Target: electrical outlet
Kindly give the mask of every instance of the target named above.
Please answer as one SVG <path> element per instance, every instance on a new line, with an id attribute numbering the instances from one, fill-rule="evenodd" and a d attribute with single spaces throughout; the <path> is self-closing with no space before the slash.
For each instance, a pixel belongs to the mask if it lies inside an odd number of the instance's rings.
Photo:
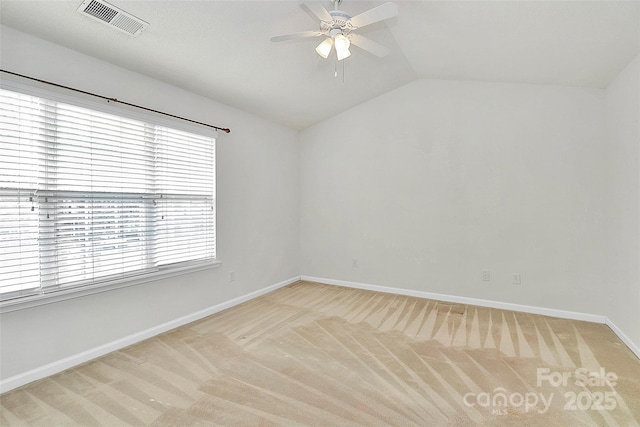
<path id="1" fill-rule="evenodd" d="M 359 264 L 357 259 L 353 259 L 352 262 L 352 267 L 356 268 L 359 267 Z"/>
<path id="2" fill-rule="evenodd" d="M 521 283 L 521 277 L 520 273 L 513 273 L 512 276 L 512 284 L 516 285 L 520 285 Z"/>
<path id="3" fill-rule="evenodd" d="M 490 271 L 488 270 L 482 270 L 482 281 L 490 281 Z"/>
<path id="4" fill-rule="evenodd" d="M 234 282 L 235 278 L 235 273 L 234 271 L 230 271 L 229 274 L 229 282 Z"/>

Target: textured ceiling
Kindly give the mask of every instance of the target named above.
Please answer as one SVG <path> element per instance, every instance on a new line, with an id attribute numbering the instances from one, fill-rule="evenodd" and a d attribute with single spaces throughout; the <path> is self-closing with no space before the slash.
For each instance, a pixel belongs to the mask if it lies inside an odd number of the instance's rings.
<path id="1" fill-rule="evenodd" d="M 302 129 L 418 78 L 452 79 L 570 85 L 603 88 L 640 50 L 640 1 L 397 1 L 399 17 L 362 29 L 367 37 L 391 49 L 391 54 L 382 60 L 354 47 L 350 58 L 338 64 L 338 78 L 334 77 L 336 62 L 319 58 L 313 49 L 319 40 L 314 38 L 271 44 L 269 36 L 316 29 L 318 21 L 296 1 L 109 1 L 115 5 L 151 24 L 138 38 L 133 38 L 76 13 L 81 1 L 14 1 L 0 0 L 0 20 L 2 24 L 172 84 L 296 129 Z M 353 16 L 383 2 L 344 0 L 340 8 Z M 331 8 L 329 0 L 321 5 Z"/>

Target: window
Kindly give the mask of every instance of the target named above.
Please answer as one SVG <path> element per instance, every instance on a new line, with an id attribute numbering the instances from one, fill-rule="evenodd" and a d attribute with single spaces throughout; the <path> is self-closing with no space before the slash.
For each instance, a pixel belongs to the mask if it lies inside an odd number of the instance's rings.
<path id="1" fill-rule="evenodd" d="M 13 300 L 117 283 L 142 277 L 152 277 L 180 270 L 214 264 L 216 255 L 215 136 L 207 136 L 164 126 L 145 119 L 122 117 L 100 111 L 28 94 L 1 89 L 0 98 L 0 300 Z"/>

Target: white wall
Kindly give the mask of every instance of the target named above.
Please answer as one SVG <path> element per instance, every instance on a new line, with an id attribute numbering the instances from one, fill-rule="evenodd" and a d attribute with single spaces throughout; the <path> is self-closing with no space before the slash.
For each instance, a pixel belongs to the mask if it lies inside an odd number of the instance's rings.
<path id="1" fill-rule="evenodd" d="M 0 318 L 0 373 L 3 380 L 147 329 L 299 275 L 299 223 L 298 136 L 296 132 L 194 94 L 16 31 L 6 27 L 1 27 L 1 66 L 5 69 L 98 93 L 205 122 L 232 128 L 232 134 L 221 133 L 218 140 L 218 255 L 223 263 L 219 268 L 24 310 L 2 314 Z M 229 284 L 228 271 L 235 271 L 235 281 Z"/>
<path id="2" fill-rule="evenodd" d="M 594 314 L 604 314 L 602 299 L 605 290 L 606 222 L 604 202 L 608 169 L 602 165 L 608 148 L 605 142 L 604 90 L 530 85 L 420 80 L 402 87 L 301 132 L 301 248 L 302 275 Z M 521 273 L 522 285 L 511 285 L 512 273 Z M 491 282 L 480 281 L 483 268 L 491 271 Z M 353 268 L 352 260 L 357 259 L 360 266 Z"/>
<path id="3" fill-rule="evenodd" d="M 640 105 L 640 57 L 636 57 L 613 81 L 606 90 L 606 107 L 608 170 L 609 187 L 607 193 L 609 246 L 608 244 L 606 292 L 607 315 L 625 335 L 640 347 Z"/>

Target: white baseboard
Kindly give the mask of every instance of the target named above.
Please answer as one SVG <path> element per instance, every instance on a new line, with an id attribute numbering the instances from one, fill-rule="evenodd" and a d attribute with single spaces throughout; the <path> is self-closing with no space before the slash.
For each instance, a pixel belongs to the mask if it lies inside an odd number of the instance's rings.
<path id="1" fill-rule="evenodd" d="M 606 320 L 606 325 L 610 327 L 613 332 L 623 341 L 636 356 L 640 359 L 640 347 L 636 344 L 625 334 L 608 318 Z"/>
<path id="2" fill-rule="evenodd" d="M 0 381 L 0 393 L 6 392 L 34 381 L 45 378 L 96 358 L 176 328 L 206 317 L 255 298 L 300 280 L 298 276 L 292 278 L 224 302 L 205 309 L 156 326 L 74 355 Z"/>
<path id="3" fill-rule="evenodd" d="M 435 293 L 390 287 L 338 280 L 305 276 L 301 276 L 301 280 L 316 282 L 325 284 L 343 286 L 352 288 L 404 295 L 449 302 L 473 305 L 543 315 L 555 317 L 606 324 L 606 316 L 561 310 L 532 306 L 503 302 Z"/>
<path id="4" fill-rule="evenodd" d="M 466 304 L 522 312 L 542 315 L 560 318 L 585 321 L 596 323 L 605 324 L 624 342 L 635 355 L 640 359 L 640 348 L 615 325 L 607 316 L 547 308 L 465 297 L 390 287 L 353 282 L 331 279 L 306 276 L 301 276 L 301 280 L 326 284 L 373 291 L 418 297 L 423 298 L 456 303 Z"/>

